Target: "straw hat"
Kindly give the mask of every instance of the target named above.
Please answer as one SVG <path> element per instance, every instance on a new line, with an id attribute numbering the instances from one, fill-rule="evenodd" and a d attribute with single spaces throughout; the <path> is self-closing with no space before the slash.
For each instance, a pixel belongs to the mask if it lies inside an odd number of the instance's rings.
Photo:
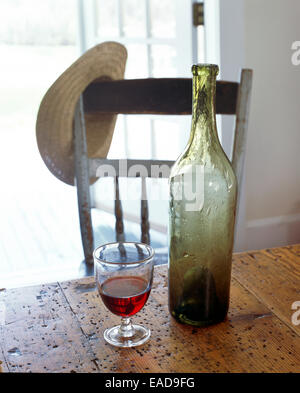
<path id="1" fill-rule="evenodd" d="M 127 52 L 124 46 L 115 42 L 104 42 L 87 51 L 62 74 L 47 91 L 40 105 L 36 125 L 36 134 L 39 151 L 47 167 L 57 178 L 70 185 L 74 185 L 74 159 L 73 136 L 73 123 L 75 108 L 81 94 L 90 83 L 96 80 L 114 80 L 123 79 L 127 57 Z M 116 115 L 89 113 L 85 115 L 87 147 L 88 158 L 105 158 L 109 150 L 117 117 Z"/>

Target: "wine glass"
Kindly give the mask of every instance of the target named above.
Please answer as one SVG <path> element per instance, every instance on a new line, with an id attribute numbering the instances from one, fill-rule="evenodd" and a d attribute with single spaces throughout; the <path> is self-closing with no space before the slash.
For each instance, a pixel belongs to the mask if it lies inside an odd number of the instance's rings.
<path id="1" fill-rule="evenodd" d="M 153 279 L 154 251 L 150 246 L 142 243 L 132 242 L 117 242 L 103 245 L 95 249 L 94 254 L 96 284 L 100 295 L 106 307 L 114 314 L 122 317 L 120 325 L 106 329 L 104 333 L 104 337 L 107 342 L 115 346 L 122 347 L 131 347 L 143 344 L 149 339 L 151 333 L 149 329 L 143 326 L 132 324 L 131 317 L 143 308 L 149 296 Z"/>

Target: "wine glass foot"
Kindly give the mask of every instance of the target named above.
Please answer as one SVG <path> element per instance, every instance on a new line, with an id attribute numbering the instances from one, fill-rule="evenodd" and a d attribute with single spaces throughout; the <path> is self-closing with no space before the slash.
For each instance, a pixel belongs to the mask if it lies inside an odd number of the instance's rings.
<path id="1" fill-rule="evenodd" d="M 147 328 L 140 325 L 132 325 L 134 330 L 134 334 L 130 337 L 125 337 L 120 334 L 120 325 L 105 330 L 104 335 L 104 339 L 110 344 L 117 347 L 133 347 L 141 345 L 145 343 L 150 337 L 151 333 L 150 329 Z"/>

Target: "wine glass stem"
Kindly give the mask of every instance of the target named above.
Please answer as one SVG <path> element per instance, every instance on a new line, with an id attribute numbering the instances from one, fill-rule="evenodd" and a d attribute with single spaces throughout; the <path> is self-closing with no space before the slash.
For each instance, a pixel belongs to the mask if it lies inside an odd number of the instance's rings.
<path id="1" fill-rule="evenodd" d="M 132 337 L 135 333 L 135 331 L 131 321 L 131 318 L 127 317 L 125 317 L 121 319 L 121 324 L 119 328 L 119 333 L 122 337 L 127 338 L 128 338 Z"/>

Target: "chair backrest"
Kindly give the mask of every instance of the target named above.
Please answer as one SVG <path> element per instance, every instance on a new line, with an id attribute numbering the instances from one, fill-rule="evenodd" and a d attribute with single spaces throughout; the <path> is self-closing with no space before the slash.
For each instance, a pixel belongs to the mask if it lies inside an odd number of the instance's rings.
<path id="1" fill-rule="evenodd" d="M 119 160 L 97 159 L 88 159 L 86 151 L 85 129 L 83 113 L 143 114 L 180 115 L 191 114 L 192 104 L 192 80 L 183 78 L 161 79 L 144 79 L 94 82 L 85 90 L 77 106 L 75 117 L 75 130 L 74 134 L 75 146 L 75 169 L 81 231 L 86 262 L 91 262 L 91 251 L 93 247 L 93 235 L 90 211 L 91 205 L 89 191 L 89 178 L 98 176 L 97 169 L 104 164 L 113 166 L 115 170 L 115 201 L 116 237 L 118 241 L 124 241 L 124 233 L 123 216 L 119 190 L 119 177 L 123 175 L 119 170 Z M 241 184 L 246 144 L 246 136 L 252 80 L 252 71 L 248 69 L 242 69 L 240 82 L 217 81 L 216 98 L 216 114 L 236 115 L 232 160 L 232 164 L 238 180 L 238 184 Z M 150 243 L 148 212 L 148 205 L 146 197 L 146 188 L 145 175 L 141 173 L 142 198 L 141 203 L 141 242 Z M 147 168 L 147 177 L 151 177 L 150 167 L 165 165 L 170 169 L 175 161 L 149 160 L 126 160 L 127 168 L 126 176 L 135 165 L 142 164 Z M 134 178 L 138 175 L 133 170 Z"/>

